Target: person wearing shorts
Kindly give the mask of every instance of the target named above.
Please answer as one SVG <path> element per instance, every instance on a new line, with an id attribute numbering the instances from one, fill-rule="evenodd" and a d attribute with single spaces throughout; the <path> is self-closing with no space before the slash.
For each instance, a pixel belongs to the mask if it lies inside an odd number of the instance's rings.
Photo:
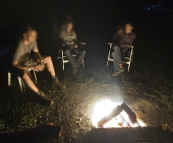
<path id="1" fill-rule="evenodd" d="M 33 70 L 38 72 L 41 71 L 43 71 L 46 67 L 52 77 L 52 81 L 53 85 L 62 88 L 66 88 L 58 79 L 58 77 L 56 76 L 54 68 L 51 57 L 49 56 L 41 56 L 38 49 L 36 40 L 37 38 L 37 31 L 30 26 L 28 24 L 25 29 L 24 29 L 22 33 L 23 35 L 22 39 L 19 43 L 13 58 L 12 64 L 14 68 L 14 73 L 15 73 L 23 79 L 25 83 L 31 90 L 35 92 L 36 95 L 38 95 L 47 102 L 47 105 L 53 105 L 54 102 L 50 99 L 41 91 L 40 91 L 31 79 L 28 73 L 30 73 L 27 71 Z M 32 54 L 33 51 L 33 56 Z"/>

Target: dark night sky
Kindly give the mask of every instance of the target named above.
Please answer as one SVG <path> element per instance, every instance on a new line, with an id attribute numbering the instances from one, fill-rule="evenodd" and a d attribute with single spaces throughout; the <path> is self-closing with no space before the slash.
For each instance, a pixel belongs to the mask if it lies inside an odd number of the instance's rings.
<path id="1" fill-rule="evenodd" d="M 118 12 L 121 17 L 122 16 L 126 15 L 126 11 L 132 11 L 141 7 L 142 6 L 149 4 L 158 3 L 166 3 L 165 0 L 132 0 L 102 0 L 104 1 L 96 0 L 84 0 L 80 1 L 76 0 L 36 0 L 12 0 L 14 1 L 8 0 L 1 0 L 1 16 L 0 14 L 1 20 L 0 27 L 7 27 L 8 25 L 12 25 L 24 23 L 32 23 L 45 22 L 49 21 L 53 19 L 53 15 L 59 17 L 59 20 L 63 18 L 65 14 L 70 13 L 74 16 L 74 19 L 80 20 L 78 19 L 84 20 L 82 19 L 91 20 L 93 18 L 98 18 L 97 21 L 101 20 L 100 19 L 112 17 L 114 14 L 118 14 Z"/>
<path id="2" fill-rule="evenodd" d="M 154 19 L 156 24 L 159 21 L 157 17 L 158 14 L 152 17 L 147 17 L 147 14 L 144 15 L 140 8 L 143 6 L 151 4 L 156 4 L 160 3 L 163 4 L 168 5 L 172 2 L 169 0 L 168 1 L 162 0 L 106 0 L 102 1 L 98 0 L 63 0 L 0 0 L 0 29 L 4 31 L 4 29 L 8 31 L 4 33 L 7 35 L 15 35 L 14 33 L 19 29 L 21 25 L 26 24 L 30 24 L 38 30 L 39 35 L 39 39 L 46 40 L 51 39 L 53 18 L 56 17 L 57 24 L 61 24 L 66 14 L 70 13 L 73 17 L 75 22 L 75 29 L 78 35 L 78 39 L 85 39 L 85 41 L 95 42 L 103 40 L 108 41 L 112 38 L 116 25 L 126 22 L 133 22 L 136 28 L 136 32 L 146 32 L 146 28 L 140 31 L 140 27 L 144 26 L 144 23 L 151 23 L 147 25 L 148 30 L 152 29 L 152 24 Z"/>

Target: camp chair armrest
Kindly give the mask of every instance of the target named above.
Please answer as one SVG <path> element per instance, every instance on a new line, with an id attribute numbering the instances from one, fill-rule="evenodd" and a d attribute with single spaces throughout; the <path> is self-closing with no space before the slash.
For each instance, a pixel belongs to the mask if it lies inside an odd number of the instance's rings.
<path id="1" fill-rule="evenodd" d="M 78 42 L 82 45 L 86 45 L 86 43 L 84 42 Z"/>

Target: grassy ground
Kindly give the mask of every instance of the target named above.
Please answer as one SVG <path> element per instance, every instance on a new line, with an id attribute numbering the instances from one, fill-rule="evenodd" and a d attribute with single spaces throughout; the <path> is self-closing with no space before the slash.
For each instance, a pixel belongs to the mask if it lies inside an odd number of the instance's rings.
<path id="1" fill-rule="evenodd" d="M 90 113 L 89 112 L 95 101 L 105 98 L 109 98 L 115 101 L 120 98 L 127 103 L 139 118 L 143 119 L 145 123 L 150 126 L 161 126 L 167 130 L 173 131 L 173 89 L 172 73 L 171 69 L 164 71 L 165 65 L 161 66 L 147 65 L 142 65 L 133 63 L 129 73 L 125 72 L 117 78 L 111 78 L 112 66 L 99 68 L 87 69 L 85 77 L 80 74 L 76 76 L 71 75 L 68 71 L 63 72 L 59 72 L 60 79 L 69 87 L 65 90 L 57 89 L 51 85 L 48 77 L 48 73 L 38 74 L 39 81 L 38 86 L 41 90 L 45 92 L 49 97 L 55 101 L 55 105 L 52 107 L 45 107 L 38 103 L 34 98 L 34 94 L 28 89 L 24 95 L 20 94 L 17 78 L 12 77 L 12 86 L 7 88 L 7 73 L 1 61 L 0 77 L 1 81 L 0 92 L 0 132 L 4 133 L 17 131 L 21 131 L 28 128 L 32 128 L 40 125 L 52 122 L 56 125 L 60 125 L 63 129 L 63 136 L 60 141 L 69 142 L 69 138 L 74 142 L 79 142 L 87 131 L 88 131 L 93 127 L 91 123 Z M 79 118 L 83 121 L 78 122 Z M 45 76 L 47 80 L 43 79 Z"/>

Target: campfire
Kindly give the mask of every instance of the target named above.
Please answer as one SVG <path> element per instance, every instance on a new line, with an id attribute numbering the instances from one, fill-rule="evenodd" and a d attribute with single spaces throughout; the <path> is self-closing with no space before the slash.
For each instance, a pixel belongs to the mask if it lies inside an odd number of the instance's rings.
<path id="1" fill-rule="evenodd" d="M 138 120 L 134 112 L 128 107 L 126 103 L 117 103 L 113 102 L 110 100 L 105 100 L 101 102 L 100 102 L 95 105 L 93 114 L 92 115 L 92 124 L 96 127 L 102 128 L 119 127 L 117 128 L 124 127 L 142 127 L 146 125 L 139 119 Z"/>

